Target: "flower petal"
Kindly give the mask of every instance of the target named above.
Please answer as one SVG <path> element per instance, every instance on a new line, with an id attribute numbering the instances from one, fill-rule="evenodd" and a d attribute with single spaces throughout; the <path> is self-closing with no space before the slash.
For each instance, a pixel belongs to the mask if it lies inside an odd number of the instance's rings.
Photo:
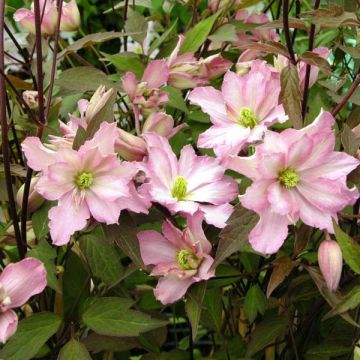
<path id="1" fill-rule="evenodd" d="M 0 343 L 4 343 L 16 332 L 18 323 L 18 319 L 16 313 L 12 310 L 7 310 L 7 311 L 0 313 Z"/>
<path id="2" fill-rule="evenodd" d="M 164 305 L 176 302 L 178 300 L 184 296 L 187 290 L 191 284 L 195 282 L 194 278 L 181 279 L 163 277 L 163 278 L 159 279 L 157 286 L 154 290 L 155 297 Z"/>

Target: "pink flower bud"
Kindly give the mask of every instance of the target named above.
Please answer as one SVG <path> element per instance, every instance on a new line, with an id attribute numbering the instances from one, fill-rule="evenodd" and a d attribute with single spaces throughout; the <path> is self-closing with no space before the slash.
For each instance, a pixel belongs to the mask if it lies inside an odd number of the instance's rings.
<path id="1" fill-rule="evenodd" d="M 55 1 L 51 0 L 47 0 L 45 4 L 45 0 L 40 0 L 39 2 L 41 13 L 44 8 L 44 14 L 42 18 L 41 29 L 41 33 L 44 35 L 50 35 L 54 34 L 56 28 L 57 22 L 58 13 Z M 35 34 L 35 16 L 33 4 L 32 3 L 31 10 L 24 8 L 18 9 L 14 14 L 13 19 L 32 34 Z"/>
<path id="2" fill-rule="evenodd" d="M 145 121 L 143 126 L 142 133 L 153 132 L 155 132 L 162 136 L 167 137 L 168 137 L 171 132 L 172 132 L 174 124 L 174 122 L 173 118 L 165 113 L 161 112 L 155 112 L 150 115 Z"/>
<path id="3" fill-rule="evenodd" d="M 39 179 L 39 177 L 35 177 L 31 180 L 29 192 L 28 209 L 28 213 L 32 213 L 36 211 L 43 204 L 44 200 L 44 199 L 35 189 L 35 187 Z M 19 189 L 16 196 L 16 201 L 19 207 L 23 207 L 22 206 L 25 184 L 23 184 Z"/>
<path id="4" fill-rule="evenodd" d="M 115 151 L 124 159 L 128 161 L 141 161 L 146 153 L 146 145 L 145 141 L 141 138 L 134 135 L 123 130 L 118 128 L 118 136 L 115 143 Z"/>
<path id="5" fill-rule="evenodd" d="M 89 123 L 91 119 L 93 119 L 106 105 L 116 91 L 117 90 L 113 89 L 113 88 L 107 91 L 105 90 L 105 86 L 101 84 L 95 92 L 90 100 L 90 101 L 86 110 L 86 122 Z M 113 119 L 104 119 L 104 121 L 108 121 Z"/>
<path id="6" fill-rule="evenodd" d="M 202 61 L 205 65 L 207 70 L 209 80 L 217 77 L 223 74 L 231 68 L 232 64 L 232 62 L 224 58 L 219 54 L 216 54 L 209 57 L 208 57 Z"/>
<path id="7" fill-rule="evenodd" d="M 329 239 L 325 239 L 320 245 L 318 251 L 318 260 L 320 269 L 326 282 L 327 286 L 331 291 L 335 291 L 338 287 L 340 281 L 342 269 L 343 260 L 342 259 L 342 253 L 340 248 L 337 242 Z"/>
<path id="8" fill-rule="evenodd" d="M 62 10 L 60 29 L 63 31 L 69 31 L 67 32 L 75 31 L 77 30 L 80 24 L 80 13 L 77 5 L 76 0 L 72 0 L 68 3 L 63 3 Z"/>

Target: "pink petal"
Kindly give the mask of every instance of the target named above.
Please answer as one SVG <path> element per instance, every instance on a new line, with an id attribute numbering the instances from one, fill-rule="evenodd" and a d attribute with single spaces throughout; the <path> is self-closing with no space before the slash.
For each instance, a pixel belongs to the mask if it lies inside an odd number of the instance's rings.
<path id="1" fill-rule="evenodd" d="M 204 212 L 205 222 L 219 228 L 223 228 L 226 226 L 226 222 L 229 218 L 233 211 L 233 207 L 231 204 L 225 203 L 227 204 L 217 205 L 201 205 L 200 204 L 199 209 Z"/>
<path id="2" fill-rule="evenodd" d="M 253 155 L 248 157 L 230 156 L 225 160 L 222 162 L 225 167 L 232 170 L 236 171 L 241 174 L 253 180 L 254 180 L 260 177 L 260 176 L 259 172 L 257 168 L 258 164 L 258 159 L 256 155 Z"/>
<path id="3" fill-rule="evenodd" d="M 180 248 L 186 247 L 186 245 L 183 240 L 183 232 L 173 225 L 169 220 L 165 220 L 163 223 L 162 227 L 162 231 L 165 238 L 175 246 L 175 247 Z"/>
<path id="4" fill-rule="evenodd" d="M 122 82 L 124 90 L 127 94 L 130 100 L 131 100 L 132 102 L 135 97 L 137 88 L 137 83 L 136 76 L 135 74 L 131 72 L 127 72 L 122 78 Z"/>
<path id="5" fill-rule="evenodd" d="M 153 264 L 155 265 L 163 263 L 172 262 L 176 259 L 176 254 L 179 249 L 171 242 L 167 240 L 159 233 L 153 230 L 147 230 L 138 233 L 137 236 L 139 241 L 141 256 L 143 260 L 145 265 Z"/>
<path id="6" fill-rule="evenodd" d="M 146 192 L 140 192 L 140 189 L 135 188 L 134 182 L 131 182 L 128 184 L 129 188 L 129 193 L 127 197 L 123 197 L 119 200 L 120 210 L 127 209 L 136 213 L 143 213 L 147 214 L 148 210 L 151 206 L 151 199 L 150 195 Z"/>
<path id="7" fill-rule="evenodd" d="M 0 343 L 4 343 L 15 333 L 17 329 L 18 319 L 16 313 L 12 310 L 7 310 L 7 311 L 0 313 Z"/>
<path id="8" fill-rule="evenodd" d="M 42 262 L 34 258 L 27 258 L 18 262 L 7 265 L 0 276 L 0 281 L 11 301 L 10 307 L 15 308 L 21 306 L 27 302 L 31 296 L 41 293 L 47 285 L 46 275 L 46 271 Z"/>
<path id="9" fill-rule="evenodd" d="M 188 288 L 194 283 L 194 279 L 190 278 L 184 279 L 168 278 L 164 277 L 159 280 L 157 286 L 154 290 L 155 297 L 164 305 L 168 304 L 173 303 L 182 298 L 185 294 Z"/>
<path id="10" fill-rule="evenodd" d="M 71 193 L 64 195 L 59 201 L 58 205 L 50 209 L 48 216 L 50 221 L 49 225 L 51 237 L 54 245 L 59 246 L 66 244 L 70 241 L 70 237 L 77 231 L 82 229 L 87 225 L 87 221 L 90 217 L 90 213 L 86 203 L 82 202 L 80 205 L 76 206 L 74 199 Z"/>
<path id="11" fill-rule="evenodd" d="M 275 182 L 269 186 L 268 191 L 268 201 L 270 202 L 272 211 L 278 214 L 283 215 L 289 214 L 294 212 L 294 207 L 290 190 L 285 189 L 279 182 Z"/>
<path id="12" fill-rule="evenodd" d="M 269 179 L 277 179 L 279 175 L 279 173 L 287 167 L 285 154 L 280 153 L 272 153 L 274 154 L 264 156 L 261 161 L 259 165 L 258 169 L 262 176 L 262 178 Z"/>
<path id="13" fill-rule="evenodd" d="M 313 142 L 310 137 L 305 134 L 304 136 L 290 146 L 288 154 L 287 165 L 293 169 L 298 169 L 310 156 L 314 156 L 312 154 L 314 145 Z"/>
<path id="14" fill-rule="evenodd" d="M 169 75 L 169 68 L 165 61 L 163 60 L 154 60 L 147 66 L 144 72 L 142 79 L 142 81 L 147 83 L 148 88 L 159 88 L 163 85 L 165 85 L 168 79 Z"/>
<path id="15" fill-rule="evenodd" d="M 204 214 L 202 211 L 198 211 L 192 216 L 187 216 L 187 225 L 186 234 L 189 236 L 191 244 L 199 244 L 199 254 L 201 255 L 210 253 L 212 248 L 211 244 L 208 239 L 207 239 L 203 230 L 202 224 L 204 219 Z"/>
<path id="16" fill-rule="evenodd" d="M 120 215 L 121 210 L 121 206 L 118 201 L 114 201 L 104 200 L 100 197 L 90 188 L 86 193 L 85 197 L 87 206 L 92 216 L 99 222 L 109 224 L 107 225 L 117 223 Z"/>
<path id="17" fill-rule="evenodd" d="M 128 180 L 123 179 L 115 176 L 107 175 L 101 176 L 95 176 L 91 187 L 91 191 L 96 194 L 96 196 L 105 201 L 113 201 L 117 200 L 121 197 L 128 196 L 129 194 Z"/>
<path id="18" fill-rule="evenodd" d="M 263 212 L 269 205 L 268 197 L 267 193 L 270 186 L 274 183 L 274 179 L 264 179 L 262 180 L 255 181 L 252 185 L 247 188 L 245 194 L 239 197 L 241 203 L 245 208 L 250 209 L 258 213 Z"/>
<path id="19" fill-rule="evenodd" d="M 193 277 L 196 282 L 198 282 L 202 280 L 207 280 L 215 276 L 215 269 L 211 270 L 210 269 L 214 261 L 214 259 L 210 256 L 206 254 L 205 254 L 202 262 L 198 270 L 197 274 Z"/>

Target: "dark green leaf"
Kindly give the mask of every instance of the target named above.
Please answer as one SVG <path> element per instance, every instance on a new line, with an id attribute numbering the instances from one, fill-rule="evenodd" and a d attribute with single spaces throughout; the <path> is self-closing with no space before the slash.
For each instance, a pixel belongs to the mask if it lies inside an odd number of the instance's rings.
<path id="1" fill-rule="evenodd" d="M 212 289 L 207 289 L 204 300 L 205 310 L 202 315 L 205 315 L 205 319 L 208 319 L 209 323 L 208 326 L 214 329 L 218 332 L 222 331 L 221 330 L 222 316 L 222 290 L 218 288 Z"/>
<path id="2" fill-rule="evenodd" d="M 244 304 L 244 309 L 246 314 L 248 318 L 251 323 L 254 321 L 258 314 L 264 314 L 267 304 L 267 300 L 263 292 L 257 284 L 250 288 L 246 294 Z"/>
<path id="3" fill-rule="evenodd" d="M 86 130 L 81 126 L 79 126 L 76 133 L 73 143 L 73 148 L 74 150 L 78 150 L 80 147 L 80 146 L 84 144 L 87 139 Z"/>
<path id="4" fill-rule="evenodd" d="M 188 110 L 182 94 L 181 91 L 170 86 L 167 86 L 162 89 L 167 92 L 169 96 L 169 100 L 168 105 L 180 110 L 188 114 Z"/>
<path id="5" fill-rule="evenodd" d="M 135 338 L 127 337 L 123 338 L 117 337 L 113 337 L 101 335 L 92 332 L 89 336 L 82 340 L 83 343 L 89 351 L 96 352 L 106 351 L 117 352 L 121 352 L 129 350 L 133 348 L 138 347 L 138 342 Z"/>
<path id="6" fill-rule="evenodd" d="M 148 52 L 149 56 L 156 50 L 160 47 L 160 46 L 176 28 L 178 20 L 179 19 L 175 19 L 175 20 L 171 26 L 158 38 L 154 40 L 154 41 L 151 45 Z"/>
<path id="7" fill-rule="evenodd" d="M 42 239 L 47 235 L 49 231 L 48 224 L 48 213 L 50 209 L 54 206 L 54 202 L 45 202 L 32 216 L 32 224 L 35 235 L 38 240 Z"/>
<path id="8" fill-rule="evenodd" d="M 115 298 L 98 298 L 93 300 L 89 306 L 85 310 L 82 316 L 83 321 L 87 326 L 98 334 L 112 336 L 138 336 L 140 333 L 164 326 L 168 323 L 166 321 L 155 319 L 144 313 L 143 313 L 129 309 L 129 302 L 127 299 Z"/>
<path id="9" fill-rule="evenodd" d="M 42 312 L 33 315 L 21 321 L 20 322 L 17 331 L 14 336 L 13 335 L 0 352 L 0 358 L 5 360 L 25 360 L 32 359 L 37 354 L 40 349 L 51 336 L 54 335 L 60 326 L 61 320 L 58 316 L 52 313 Z"/>
<path id="10" fill-rule="evenodd" d="M 83 344 L 79 342 L 74 339 L 71 339 L 61 350 L 58 357 L 58 360 L 91 360 L 90 354 L 88 352 L 86 348 Z"/>

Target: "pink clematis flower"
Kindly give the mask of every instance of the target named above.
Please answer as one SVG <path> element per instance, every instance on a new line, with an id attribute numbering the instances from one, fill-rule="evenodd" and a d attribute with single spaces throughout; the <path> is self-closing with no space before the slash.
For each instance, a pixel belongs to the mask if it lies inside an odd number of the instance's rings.
<path id="1" fill-rule="evenodd" d="M 224 227 L 226 222 L 232 211 L 232 207 L 228 202 L 233 200 L 236 196 L 238 192 L 238 187 L 236 182 L 230 177 L 224 175 L 224 168 L 218 164 L 217 160 L 211 157 L 205 156 L 197 156 L 193 148 L 189 145 L 183 147 L 179 160 L 177 159 L 170 146 L 167 139 L 154 134 L 146 134 L 144 137 L 147 143 L 148 151 L 148 156 L 147 161 L 144 165 L 144 170 L 150 182 L 143 184 L 142 189 L 148 191 L 153 201 L 161 204 L 174 214 L 179 212 L 180 213 L 192 215 L 199 209 L 205 213 L 205 218 L 207 222 L 218 227 Z"/>
<path id="2" fill-rule="evenodd" d="M 50 35 L 54 34 L 56 28 L 58 13 L 56 5 L 56 1 L 52 0 L 39 0 L 40 10 L 41 14 L 44 10 L 44 15 L 42 16 L 41 29 L 41 34 L 46 35 Z M 23 27 L 31 33 L 35 35 L 35 21 L 34 4 L 31 5 L 31 10 L 24 8 L 19 9 L 14 13 L 13 18 L 15 22 L 19 22 Z"/>
<path id="3" fill-rule="evenodd" d="M 42 292 L 46 286 L 47 282 L 46 277 L 46 271 L 42 262 L 34 258 L 27 258 L 15 263 L 13 263 L 6 266 L 0 276 L 0 342 L 4 343 L 16 332 L 18 321 L 17 316 L 13 309 L 17 308 L 25 304 L 29 299 L 31 297 Z"/>
<path id="4" fill-rule="evenodd" d="M 189 98 L 190 102 L 200 106 L 205 113 L 209 114 L 213 126 L 199 136 L 198 143 L 198 147 L 209 148 L 213 148 L 216 154 L 220 159 L 224 159 L 229 155 L 236 155 L 248 144 L 261 140 L 268 127 L 277 122 L 285 122 L 287 118 L 282 105 L 277 104 L 280 91 L 280 82 L 278 74 L 270 70 L 270 66 L 262 66 L 260 72 L 260 63 L 246 75 L 240 76 L 232 72 L 226 72 L 222 86 L 221 92 L 211 87 L 200 87 L 195 89 L 190 93 Z"/>
<path id="5" fill-rule="evenodd" d="M 275 253 L 282 245 L 288 234 L 288 225 L 294 224 L 300 219 L 308 225 L 333 232 L 332 218 L 337 219 L 337 213 L 346 206 L 354 203 L 359 195 L 357 188 L 349 189 L 346 183 L 346 177 L 360 162 L 356 159 L 344 153 L 334 151 L 335 135 L 331 128 L 335 120 L 329 112 L 321 112 L 314 122 L 301 130 L 288 129 L 279 134 L 271 131 L 267 132 L 263 144 L 257 146 L 255 154 L 247 158 L 235 157 L 228 159 L 228 167 L 252 179 L 253 183 L 239 199 L 243 206 L 254 211 L 260 215 L 260 220 L 250 234 L 249 239 L 252 246 L 256 251 L 268 254 Z"/>
<path id="6" fill-rule="evenodd" d="M 305 83 L 306 68 L 307 64 L 302 61 L 298 61 L 297 67 L 299 74 L 299 82 L 300 88 L 302 92 L 304 91 Z M 285 67 L 289 65 L 289 59 L 282 55 L 278 55 L 276 59 L 275 57 L 274 64 L 275 68 L 280 72 Z M 320 70 L 318 66 L 312 65 L 310 70 L 309 85 L 309 89 L 316 83 L 318 76 Z M 312 52 L 318 55 L 322 58 L 326 60 L 330 55 L 331 51 L 325 47 L 318 47 L 320 48 L 315 48 Z"/>
<path id="7" fill-rule="evenodd" d="M 126 208 L 136 212 L 147 212 L 151 202 L 137 194 L 135 187 L 131 181 L 138 171 L 136 167 L 129 163 L 118 161 L 114 148 L 117 135 L 116 123 L 111 124 L 104 122 L 92 139 L 85 142 L 77 151 L 66 147 L 53 151 L 43 146 L 37 137 L 29 137 L 23 142 L 22 147 L 31 168 L 42 173 L 34 189 L 47 200 L 58 200 L 58 204 L 49 211 L 49 225 L 51 237 L 55 245 L 63 245 L 69 242 L 71 235 L 85 227 L 88 219 L 92 217 L 99 222 L 109 224 L 117 223 L 121 210 Z"/>
<path id="8" fill-rule="evenodd" d="M 152 276 L 161 276 L 154 293 L 156 298 L 161 301 L 164 305 L 175 302 L 185 295 L 186 291 L 193 283 L 208 279 L 214 276 L 214 270 L 209 270 L 214 260 L 209 254 L 211 250 L 211 244 L 207 239 L 202 229 L 203 213 L 199 211 L 187 219 L 187 228 L 182 232 L 167 220 L 163 224 L 162 231 L 163 235 L 153 230 L 148 230 L 138 233 L 141 256 L 146 265 L 155 265 L 151 273 Z"/>

